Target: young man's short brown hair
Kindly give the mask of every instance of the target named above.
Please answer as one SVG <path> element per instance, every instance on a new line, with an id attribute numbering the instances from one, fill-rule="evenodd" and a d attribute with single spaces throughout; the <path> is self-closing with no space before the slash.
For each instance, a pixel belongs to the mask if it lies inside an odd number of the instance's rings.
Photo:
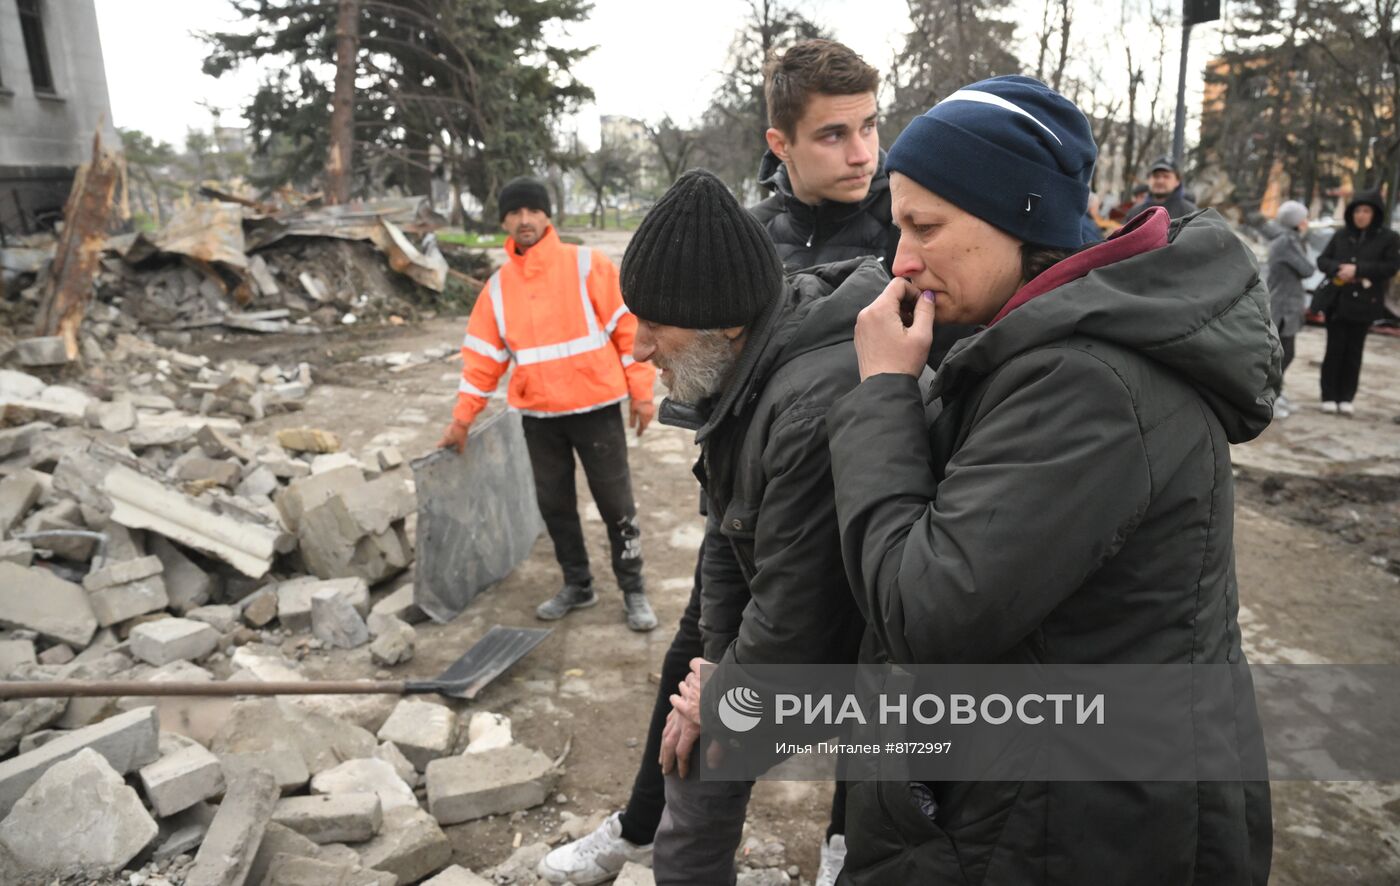
<path id="1" fill-rule="evenodd" d="M 780 54 L 772 53 L 765 65 L 765 95 L 770 126 L 781 131 L 790 138 L 795 137 L 795 127 L 805 111 L 810 94 L 851 95 L 877 91 L 880 73 L 844 44 L 824 39 L 810 39 L 795 44 Z"/>

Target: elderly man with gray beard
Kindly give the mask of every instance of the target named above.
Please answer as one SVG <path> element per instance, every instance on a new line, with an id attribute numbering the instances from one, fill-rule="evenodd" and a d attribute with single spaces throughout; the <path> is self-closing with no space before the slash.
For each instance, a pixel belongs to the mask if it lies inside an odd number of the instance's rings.
<path id="1" fill-rule="evenodd" d="M 835 663 L 855 662 L 864 624 L 849 589 L 839 551 L 825 417 L 828 406 L 859 383 L 852 336 L 854 319 L 889 278 L 878 259 L 861 259 L 821 266 L 786 279 L 771 240 L 715 176 L 699 169 L 681 176 L 639 227 L 625 255 L 620 276 L 624 300 L 639 322 L 633 357 L 656 365 L 669 392 L 659 420 L 695 430 L 701 456 L 694 469 L 709 503 L 698 599 L 693 599 L 684 619 L 698 619 L 704 657 L 689 662 L 695 673 L 703 661 L 744 665 Z M 653 848 L 657 884 L 733 884 L 733 857 L 740 840 L 751 783 L 704 780 L 698 711 L 683 701 L 674 682 L 661 688 L 676 694 L 661 747 L 666 806 Z"/>

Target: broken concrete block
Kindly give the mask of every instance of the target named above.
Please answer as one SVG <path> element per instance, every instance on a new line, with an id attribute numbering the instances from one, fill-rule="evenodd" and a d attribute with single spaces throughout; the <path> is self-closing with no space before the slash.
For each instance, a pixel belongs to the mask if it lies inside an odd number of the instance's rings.
<path id="1" fill-rule="evenodd" d="M 152 554 L 159 558 L 163 566 L 163 578 L 170 607 L 178 613 L 183 614 L 208 602 L 213 588 L 214 580 L 167 539 L 163 536 L 152 534 L 148 542 Z"/>
<path id="2" fill-rule="evenodd" d="M 445 623 L 461 613 L 477 594 L 507 576 L 529 553 L 544 526 L 535 501 L 533 476 L 518 413 L 507 411 L 478 420 L 472 428 L 472 442 L 464 455 L 442 449 L 412 462 L 418 502 L 417 531 L 418 560 L 415 567 L 415 601 L 433 620 Z"/>
<path id="3" fill-rule="evenodd" d="M 420 780 L 420 776 L 413 765 L 392 742 L 382 742 L 374 752 L 374 758 L 389 763 L 401 780 L 411 787 L 417 786 Z"/>
<path id="4" fill-rule="evenodd" d="M 284 449 L 294 452 L 331 453 L 339 451 L 340 447 L 339 439 L 335 434 L 325 431 L 307 428 L 280 429 L 277 433 L 277 441 Z"/>
<path id="5" fill-rule="evenodd" d="M 321 591 L 332 590 L 347 598 L 358 613 L 363 616 L 368 613 L 369 601 L 368 587 L 364 580 L 357 578 L 322 580 L 311 577 L 305 577 L 280 583 L 276 589 L 278 604 L 278 618 L 283 627 L 291 631 L 306 631 L 312 628 L 312 596 Z"/>
<path id="6" fill-rule="evenodd" d="M 268 872 L 277 856 L 317 858 L 321 851 L 319 846 L 315 843 L 292 830 L 274 822 L 269 822 L 255 858 L 248 872 L 246 883 L 251 884 L 265 884 Z"/>
<path id="7" fill-rule="evenodd" d="M 281 453 L 262 454 L 258 458 L 260 466 L 265 467 L 280 479 L 298 479 L 310 476 L 310 464 L 300 459 L 291 457 Z"/>
<path id="8" fill-rule="evenodd" d="M 34 556 L 34 548 L 28 541 L 14 540 L 0 541 L 0 562 L 9 562 L 26 568 L 32 564 Z"/>
<path id="9" fill-rule="evenodd" d="M 342 842 L 355 843 L 370 840 L 379 830 L 382 823 L 382 809 L 379 797 L 372 793 L 346 793 L 344 794 L 284 798 L 277 803 L 272 814 L 272 821 L 289 828 L 319 844 Z"/>
<path id="10" fill-rule="evenodd" d="M 424 881 L 420 886 L 494 886 L 493 881 L 484 878 L 458 865 L 452 865 L 430 879 Z"/>
<path id="11" fill-rule="evenodd" d="M 217 511 L 208 505 L 122 466 L 118 466 L 108 473 L 104 486 L 114 505 L 111 519 L 127 527 L 151 529 L 160 534 L 229 563 L 249 577 L 259 578 L 267 572 L 276 553 L 280 533 L 271 526 Z"/>
<path id="12" fill-rule="evenodd" d="M 367 534 L 360 519 L 347 502 L 349 496 L 336 496 L 303 514 L 298 526 L 298 538 L 303 558 L 310 572 L 325 578 L 357 576 L 371 583 L 376 583 L 401 571 L 411 562 L 412 554 L 400 527 L 396 526 L 379 534 Z"/>
<path id="13" fill-rule="evenodd" d="M 25 516 L 38 500 L 42 490 L 42 484 L 34 477 L 24 473 L 0 479 L 0 537 L 8 532 Z"/>
<path id="14" fill-rule="evenodd" d="M 376 458 L 381 469 L 386 471 L 391 470 L 400 466 L 404 463 L 404 458 L 400 450 L 396 447 L 392 446 L 387 446 L 376 451 Z"/>
<path id="15" fill-rule="evenodd" d="M 20 665 L 37 663 L 35 648 L 33 641 L 29 640 L 0 640 L 0 679 Z"/>
<path id="16" fill-rule="evenodd" d="M 54 426 L 46 422 L 32 422 L 15 427 L 0 429 L 0 459 L 4 459 L 9 457 L 27 452 L 41 433 L 47 430 L 52 430 Z"/>
<path id="17" fill-rule="evenodd" d="M 340 886 L 395 886 L 396 880 L 391 874 L 365 869 L 358 866 L 358 861 L 280 855 L 274 858 L 263 881 L 262 886 Z"/>
<path id="18" fill-rule="evenodd" d="M 305 784 L 311 774 L 317 774 L 348 760 L 372 757 L 377 744 L 373 735 L 363 729 L 338 719 L 304 709 L 278 699 L 267 698 L 237 702 L 211 744 L 211 750 L 221 755 L 234 754 L 268 762 L 265 767 L 273 770 L 299 768 L 302 773 L 299 784 Z M 279 774 L 279 782 L 288 787 L 288 782 Z"/>
<path id="19" fill-rule="evenodd" d="M 390 623 L 382 626 L 381 631 L 371 644 L 371 658 L 375 663 L 385 667 L 390 667 L 410 661 L 415 653 L 416 632 L 412 627 L 397 619 L 389 618 Z"/>
<path id="20" fill-rule="evenodd" d="M 240 614 L 245 623 L 252 627 L 259 628 L 264 627 L 277 617 L 278 609 L 278 601 L 277 596 L 273 591 L 264 589 L 239 602 Z"/>
<path id="21" fill-rule="evenodd" d="M 398 702 L 390 716 L 378 732 L 378 738 L 382 741 L 392 742 L 414 765 L 419 771 L 423 771 L 431 761 L 452 753 L 457 735 L 457 720 L 453 711 L 442 705 L 415 699 L 404 699 Z"/>
<path id="22" fill-rule="evenodd" d="M 266 827 L 279 795 L 277 784 L 270 773 L 253 767 L 235 769 L 228 774 L 228 788 L 185 880 L 186 886 L 243 886 L 257 853 Z"/>
<path id="23" fill-rule="evenodd" d="M 62 336 L 45 336 L 19 340 L 14 347 L 13 354 L 17 364 L 28 367 L 41 367 L 62 365 L 69 362 L 65 341 Z"/>
<path id="24" fill-rule="evenodd" d="M 0 369 L 0 399 L 24 400 L 37 398 L 47 385 L 44 381 L 30 374 L 10 369 Z"/>
<path id="25" fill-rule="evenodd" d="M 45 665 L 62 665 L 73 661 L 75 654 L 72 648 L 66 644 L 61 643 L 50 647 L 38 655 L 38 662 Z"/>
<path id="26" fill-rule="evenodd" d="M 414 592 L 412 583 L 408 581 L 375 603 L 371 609 L 370 616 L 379 615 L 394 617 L 411 625 L 424 621 L 427 617 L 416 605 L 413 600 Z M 370 632 L 374 633 L 372 623 Z"/>
<path id="27" fill-rule="evenodd" d="M 42 533 L 57 532 L 62 533 L 30 539 L 37 548 L 49 551 L 55 556 L 81 563 L 91 559 L 97 542 L 90 536 L 86 535 L 80 507 L 75 501 L 62 500 L 37 510 L 25 521 L 24 530 L 30 533 Z M 76 530 L 79 534 L 64 534 Z"/>
<path id="28" fill-rule="evenodd" d="M 259 465 L 245 476 L 236 487 L 237 494 L 245 497 L 270 496 L 280 488 L 280 482 L 271 469 L 264 465 Z"/>
<path id="29" fill-rule="evenodd" d="M 103 651 L 76 660 L 74 665 L 66 670 L 65 678 L 78 680 L 111 680 L 129 671 L 133 663 L 123 652 Z M 116 699 L 99 697 L 76 697 L 69 700 L 62 718 L 55 723 L 56 727 L 68 730 L 84 727 L 107 718 L 116 712 Z"/>
<path id="30" fill-rule="evenodd" d="M 0 816 L 4 816 L 34 782 L 52 766 L 75 755 L 85 748 L 90 748 L 103 756 L 119 774 L 125 774 L 157 759 L 159 725 L 155 708 L 141 708 L 65 734 L 28 753 L 0 762 Z"/>
<path id="31" fill-rule="evenodd" d="M 24 738 L 39 732 L 55 722 L 63 715 L 68 703 L 68 699 L 49 699 L 37 698 L 0 701 L 0 756 L 8 754 L 19 746 L 21 754 L 31 748 L 26 746 Z M 18 680 L 50 680 L 56 675 L 53 671 L 30 664 L 19 664 L 0 672 L 0 676 Z M 41 742 L 36 741 L 32 747 L 37 747 Z"/>
<path id="32" fill-rule="evenodd" d="M 202 842 L 217 812 L 217 808 L 207 803 L 198 803 L 188 809 L 158 823 L 160 827 L 160 835 L 156 842 L 156 847 L 152 854 L 152 860 L 159 862 L 181 855 L 193 854 Z"/>
<path id="33" fill-rule="evenodd" d="M 198 660 L 212 652 L 218 645 L 221 634 L 207 624 L 183 618 L 169 618 L 140 625 L 130 633 L 131 652 L 138 658 L 152 665 L 158 666 L 179 660 Z"/>
<path id="34" fill-rule="evenodd" d="M 238 624 L 239 616 L 237 607 L 228 605 L 207 605 L 190 610 L 185 617 L 195 621 L 199 621 L 209 625 L 222 634 L 230 633 Z"/>
<path id="35" fill-rule="evenodd" d="M 183 482 L 212 484 L 232 489 L 240 476 L 240 468 L 232 462 L 200 457 L 193 457 L 185 460 L 179 464 L 175 471 L 175 478 Z"/>
<path id="36" fill-rule="evenodd" d="M 394 874 L 400 883 L 414 883 L 430 875 L 450 862 L 452 857 L 451 845 L 437 821 L 416 804 L 385 810 L 381 827 L 377 836 L 356 848 L 365 867 Z"/>
<path id="37" fill-rule="evenodd" d="M 541 805 L 552 791 L 557 776 L 551 762 L 542 752 L 518 745 L 468 755 L 435 759 L 427 765 L 426 776 L 429 810 L 441 824 L 454 824 L 496 814 L 505 814 Z"/>
<path id="38" fill-rule="evenodd" d="M 245 462 L 252 460 L 250 453 L 229 435 L 209 425 L 204 425 L 196 434 L 196 440 L 202 450 L 210 457 L 216 459 L 225 459 L 232 457 Z"/>
<path id="39" fill-rule="evenodd" d="M 26 875 L 58 877 L 73 874 L 113 873 L 122 869 L 155 838 L 159 830 L 136 794 L 100 754 L 85 748 L 66 760 L 56 763 L 34 782 L 0 825 L 0 842 Z"/>
<path id="40" fill-rule="evenodd" d="M 418 802 L 411 788 L 397 773 L 392 764 L 377 758 L 350 760 L 315 775 L 311 780 L 311 793 L 316 794 L 339 794 L 359 792 L 373 793 L 379 797 L 382 807 L 386 812 L 406 805 L 418 810 Z"/>
<path id="41" fill-rule="evenodd" d="M 37 568 L 26 568 L 10 562 L 0 562 L 0 627 L 32 630 L 44 637 L 81 648 L 88 644 L 98 626 L 87 596 L 80 586 L 62 580 L 45 570 Z"/>
<path id="42" fill-rule="evenodd" d="M 140 694 L 140 683 L 182 682 L 213 682 L 213 673 L 190 662 L 181 660 L 158 667 L 141 676 L 139 680 L 133 682 L 132 695 L 119 698 L 115 706 L 121 710 L 133 710 L 140 707 L 155 706 L 160 711 L 163 721 L 180 706 L 204 706 L 203 713 L 212 714 L 211 708 L 214 704 L 205 699 L 186 699 L 168 696 L 146 696 Z M 161 732 L 162 743 L 173 733 Z M 162 745 L 161 751 L 162 757 L 170 751 Z"/>
<path id="43" fill-rule="evenodd" d="M 198 744 L 192 744 L 140 769 L 139 774 L 144 792 L 158 816 L 162 818 L 168 817 L 224 791 L 224 774 L 218 757 Z"/>
<path id="44" fill-rule="evenodd" d="M 612 886 L 655 886 L 655 878 L 651 868 L 634 862 L 625 862 Z"/>
<path id="45" fill-rule="evenodd" d="M 97 523 L 103 533 L 107 535 L 108 539 L 104 554 L 104 566 L 112 563 L 139 560 L 147 556 L 144 540 L 145 533 L 112 522 L 104 518 L 103 522 Z"/>
<path id="46" fill-rule="evenodd" d="M 83 579 L 83 587 L 90 592 L 136 581 L 159 574 L 163 569 L 163 565 L 157 556 L 149 556 L 138 559 L 119 562 L 110 562 L 101 568 L 91 572 Z"/>
<path id="47" fill-rule="evenodd" d="M 464 753 L 479 753 L 509 746 L 513 743 L 511 719 L 503 715 L 489 712 L 476 712 L 471 717 L 468 727 L 468 745 Z"/>
<path id="48" fill-rule="evenodd" d="M 89 427 L 97 428 L 114 433 L 126 432 L 137 425 L 137 415 L 135 405 L 128 400 L 109 402 L 94 401 L 88 404 L 84 414 L 85 422 Z"/>
<path id="49" fill-rule="evenodd" d="M 337 452 L 328 454 L 316 455 L 311 461 L 311 472 L 313 476 L 342 467 L 350 466 L 360 468 L 360 462 L 353 454 L 346 452 Z"/>
<path id="50" fill-rule="evenodd" d="M 285 525 L 293 532 L 297 531 L 303 513 L 318 506 L 331 498 L 359 487 L 365 484 L 363 473 L 357 465 L 348 465 L 331 469 L 315 475 L 293 480 L 277 499 L 276 503 Z"/>
<path id="51" fill-rule="evenodd" d="M 109 587 L 88 594 L 89 602 L 100 626 L 107 627 L 144 615 L 163 611 L 170 604 L 161 575 L 154 575 L 136 581 Z"/>
<path id="52" fill-rule="evenodd" d="M 311 599 L 312 609 L 311 613 L 313 634 L 326 645 L 338 648 L 355 648 L 369 642 L 369 633 L 363 619 L 346 596 L 334 589 L 322 589 L 313 594 Z"/>

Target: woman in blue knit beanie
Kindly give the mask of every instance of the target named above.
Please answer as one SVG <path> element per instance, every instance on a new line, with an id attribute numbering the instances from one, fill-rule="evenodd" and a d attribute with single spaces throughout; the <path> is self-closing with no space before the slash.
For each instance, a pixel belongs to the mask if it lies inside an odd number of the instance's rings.
<path id="1" fill-rule="evenodd" d="M 1150 208 L 1102 244 L 1079 248 L 1096 149 L 1085 117 L 1071 102 L 1036 79 L 1010 75 L 958 89 L 908 126 L 888 153 L 893 217 L 901 232 L 890 286 L 860 314 L 855 337 L 862 383 L 827 414 L 843 557 L 867 627 L 865 660 L 903 665 L 980 663 L 1221 665 L 1230 680 L 1225 704 L 1209 704 L 1194 685 L 1161 714 L 1182 736 L 1128 732 L 1101 756 L 1126 765 L 1100 771 L 1096 753 L 1066 760 L 1021 734 L 1055 764 L 1081 764 L 1074 782 L 1036 769 L 1024 781 L 984 780 L 975 772 L 920 774 L 921 759 L 877 760 L 873 777 L 850 788 L 845 884 L 1161 884 L 1264 884 L 1270 867 L 1271 815 L 1264 750 L 1237 620 L 1230 444 L 1255 438 L 1270 421 L 1280 382 L 1280 349 L 1254 259 L 1217 214 L 1207 211 L 1171 223 L 1164 208 Z M 982 326 L 951 349 L 925 393 L 918 383 L 936 323 Z M 1158 775 L 1173 753 L 1183 754 L 1188 774 Z"/>

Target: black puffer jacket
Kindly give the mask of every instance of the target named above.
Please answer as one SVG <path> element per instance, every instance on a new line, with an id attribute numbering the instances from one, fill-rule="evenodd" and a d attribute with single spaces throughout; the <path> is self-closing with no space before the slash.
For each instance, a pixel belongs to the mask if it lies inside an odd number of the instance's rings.
<path id="1" fill-rule="evenodd" d="M 1153 206 L 1161 206 L 1167 209 L 1171 218 L 1176 219 L 1184 217 L 1198 211 L 1198 207 L 1186 195 L 1184 185 L 1180 185 L 1164 200 L 1158 200 L 1149 193 L 1146 199 L 1130 209 L 1124 219 L 1125 223 Z"/>
<path id="2" fill-rule="evenodd" d="M 852 338 L 856 316 L 884 287 L 890 278 L 876 261 L 865 259 L 824 266 L 790 277 L 784 293 L 751 328 L 732 379 L 716 401 L 706 406 L 696 438 L 702 453 L 695 471 L 707 495 L 709 512 L 704 550 L 701 625 L 706 659 L 750 664 L 854 662 L 864 627 L 842 565 L 825 421 L 828 406 L 857 385 L 859 377 Z"/>
<path id="3" fill-rule="evenodd" d="M 844 203 L 826 200 L 815 206 L 804 203 L 794 195 L 786 167 L 770 150 L 765 152 L 760 162 L 759 182 L 762 187 L 773 192 L 768 198 L 749 208 L 749 212 L 762 224 L 774 243 L 785 268 L 790 271 L 866 256 L 875 256 L 889 271 L 899 231 L 891 223 L 890 198 L 887 175 L 884 168 L 884 151 L 880 153 L 879 164 L 866 197 L 858 203 Z"/>
<path id="4" fill-rule="evenodd" d="M 1334 309 L 1337 319 L 1355 323 L 1369 323 L 1385 317 L 1385 296 L 1391 280 L 1400 269 L 1400 235 L 1387 226 L 1383 202 L 1379 191 L 1359 192 L 1348 204 L 1344 214 L 1345 227 L 1334 234 L 1317 261 L 1318 269 L 1329 276 L 1335 275 L 1343 263 L 1355 264 L 1357 269 L 1355 281 L 1340 287 Z M 1375 210 L 1371 223 L 1366 229 L 1357 228 L 1354 221 L 1354 210 L 1360 205 L 1369 205 Z"/>
<path id="5" fill-rule="evenodd" d="M 1170 242 L 1091 271 L 1021 305 L 950 352 L 925 399 L 909 375 L 877 374 L 838 402 L 828 415 L 842 544 L 852 586 L 870 626 L 862 660 L 928 664 L 1021 662 L 1111 664 L 1243 663 L 1233 545 L 1233 488 L 1229 444 L 1253 438 L 1268 424 L 1280 381 L 1280 350 L 1256 262 L 1218 215 L 1209 211 L 1173 224 Z M 977 886 L 1262 886 L 1268 879 L 1272 833 L 1267 782 L 939 782 L 929 784 L 937 811 L 925 816 L 903 780 L 866 781 L 851 787 L 843 885 L 970 884 Z M 1214 735 L 1237 760 L 1261 761 L 1264 748 L 1240 726 L 1257 718 L 1252 688 L 1244 687 L 1223 717 L 1200 710 L 1194 695 L 1190 712 L 1198 749 Z"/>

